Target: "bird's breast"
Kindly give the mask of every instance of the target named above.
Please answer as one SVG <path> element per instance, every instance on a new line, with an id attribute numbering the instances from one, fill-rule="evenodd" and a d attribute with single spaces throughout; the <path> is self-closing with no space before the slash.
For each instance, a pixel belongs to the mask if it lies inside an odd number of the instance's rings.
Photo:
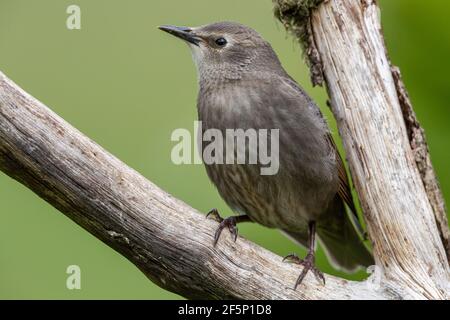
<path id="1" fill-rule="evenodd" d="M 267 176 L 261 175 L 261 164 L 206 164 L 208 176 L 216 186 L 223 199 L 236 211 L 247 214 L 255 221 L 266 226 L 288 230 L 303 229 L 308 220 L 313 219 L 323 213 L 337 190 L 337 180 L 335 156 L 330 150 L 324 138 L 326 130 L 312 122 L 311 115 L 305 113 L 305 107 L 293 99 L 284 99 L 277 91 L 267 92 L 272 87 L 240 81 L 233 83 L 224 83 L 200 90 L 198 102 L 199 119 L 202 123 L 203 133 L 210 129 L 218 129 L 226 138 L 226 130 L 279 130 L 278 145 L 279 169 L 276 174 Z M 238 147 L 235 143 L 232 150 L 223 149 L 225 159 L 231 151 L 235 157 Z M 209 145 L 209 141 L 202 141 L 202 151 Z M 244 148 L 249 155 L 248 144 L 244 144 Z"/>

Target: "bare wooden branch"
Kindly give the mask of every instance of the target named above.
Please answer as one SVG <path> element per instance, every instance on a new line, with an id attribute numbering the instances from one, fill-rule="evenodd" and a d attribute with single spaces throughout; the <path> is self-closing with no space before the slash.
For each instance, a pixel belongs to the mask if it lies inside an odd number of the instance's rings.
<path id="1" fill-rule="evenodd" d="M 433 209 L 440 236 L 447 254 L 447 261 L 450 262 L 450 237 L 445 202 L 436 177 L 432 164 L 428 146 L 425 136 L 425 133 L 418 120 L 414 111 L 407 91 L 402 79 L 399 67 L 392 66 L 392 71 L 406 127 L 410 144 L 412 149 L 415 160 L 431 205 Z"/>
<path id="2" fill-rule="evenodd" d="M 286 299 L 381 299 L 396 297 L 395 293 L 382 289 L 374 292 L 369 283 L 350 282 L 327 275 L 327 286 L 320 286 L 314 278 L 309 275 L 296 292 L 292 289 L 300 270 L 298 266 L 282 263 L 282 258 L 240 237 L 235 243 L 226 231 L 215 249 L 212 245 L 214 232 L 218 225 L 179 200 L 173 198 L 79 132 L 41 103 L 22 90 L 0 72 L 0 169 L 13 178 L 22 183 L 98 238 L 122 254 L 138 267 L 147 277 L 160 286 L 188 298 L 199 298 Z"/>
<path id="3" fill-rule="evenodd" d="M 234 243 L 226 232 L 216 248 L 212 246 L 213 233 L 217 224 L 163 191 L 79 132 L 0 73 L 0 169 L 32 190 L 94 235 L 129 259 L 149 278 L 160 286 L 189 298 L 300 299 L 404 299 L 413 298 L 446 299 L 450 297 L 449 279 L 450 273 L 443 240 L 448 239 L 448 231 L 445 227 L 445 208 L 432 168 L 423 133 L 411 135 L 409 124 L 418 121 L 405 119 L 405 114 L 413 114 L 409 100 L 405 102 L 404 90 L 387 57 L 376 2 L 369 0 L 276 0 L 278 16 L 288 25 L 303 24 L 297 29 L 313 65 L 313 81 L 318 84 L 325 81 L 347 154 L 354 182 L 362 204 L 378 268 L 382 273 L 379 283 L 346 281 L 328 275 L 326 287 L 320 285 L 309 275 L 297 291 L 291 290 L 300 268 L 281 262 L 281 258 L 242 238 Z M 420 138 L 420 152 L 413 146 L 411 137 Z"/>
<path id="4" fill-rule="evenodd" d="M 319 85 L 324 78 L 331 101 L 331 107 L 336 119 L 344 144 L 353 178 L 363 209 L 378 266 L 382 268 L 389 286 L 393 285 L 402 297 L 444 299 L 449 297 L 449 264 L 444 246 L 448 248 L 448 227 L 444 203 L 431 162 L 422 128 L 418 124 L 397 69 L 392 69 L 387 55 L 380 22 L 379 9 L 374 0 L 336 0 L 320 1 L 298 0 L 276 0 L 276 13 L 287 28 L 294 31 L 301 30 L 307 34 L 299 37 L 308 52 L 317 52 L 314 60 L 309 61 L 312 67 L 313 82 Z M 296 14 L 296 8 L 312 4 L 308 16 Z M 322 69 L 322 74 L 317 76 L 317 68 Z M 298 24 L 308 26 L 299 29 Z"/>

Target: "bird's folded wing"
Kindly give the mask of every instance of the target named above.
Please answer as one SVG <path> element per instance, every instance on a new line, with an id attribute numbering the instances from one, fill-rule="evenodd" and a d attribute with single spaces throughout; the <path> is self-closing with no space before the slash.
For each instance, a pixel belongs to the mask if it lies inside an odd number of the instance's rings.
<path id="1" fill-rule="evenodd" d="M 348 207 L 352 213 L 349 216 L 357 229 L 361 235 L 365 235 L 358 216 L 351 192 L 349 181 L 343 160 L 338 150 L 334 140 L 330 132 L 327 137 L 331 146 L 335 150 L 338 169 L 339 185 L 338 194 Z"/>

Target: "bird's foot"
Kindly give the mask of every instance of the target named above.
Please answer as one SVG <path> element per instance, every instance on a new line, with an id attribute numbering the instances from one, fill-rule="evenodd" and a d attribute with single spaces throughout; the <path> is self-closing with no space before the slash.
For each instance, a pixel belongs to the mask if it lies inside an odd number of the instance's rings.
<path id="1" fill-rule="evenodd" d="M 315 265 L 315 256 L 314 252 L 309 252 L 304 259 L 300 259 L 297 255 L 293 254 L 287 256 L 282 260 L 289 262 L 301 265 L 304 267 L 295 284 L 294 289 L 295 291 L 299 284 L 301 284 L 306 275 L 310 271 L 312 271 L 315 277 L 319 283 L 323 283 L 325 286 L 325 278 L 323 274 Z"/>
<path id="2" fill-rule="evenodd" d="M 241 222 L 250 221 L 247 215 L 239 216 L 233 216 L 223 219 L 219 214 L 217 209 L 213 209 L 207 213 L 206 217 L 211 217 L 218 222 L 219 222 L 219 226 L 216 231 L 214 237 L 214 241 L 213 245 L 216 246 L 223 229 L 227 227 L 232 236 L 234 241 L 237 239 L 238 233 L 237 223 Z"/>

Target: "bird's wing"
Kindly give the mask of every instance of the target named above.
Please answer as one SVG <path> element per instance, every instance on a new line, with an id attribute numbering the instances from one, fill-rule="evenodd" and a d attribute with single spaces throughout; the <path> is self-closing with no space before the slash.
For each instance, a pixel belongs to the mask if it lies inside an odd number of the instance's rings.
<path id="1" fill-rule="evenodd" d="M 337 164 L 338 168 L 339 184 L 339 188 L 338 193 L 340 197 L 347 205 L 352 212 L 352 213 L 358 221 L 357 211 L 354 204 L 349 182 L 343 160 L 338 150 L 331 133 L 328 133 L 326 137 L 331 147 L 334 151 L 336 155 Z M 309 96 L 305 95 L 302 90 L 295 81 L 289 75 L 285 75 L 287 76 L 283 79 L 285 83 L 295 89 L 298 93 L 302 94 L 305 98 L 310 99 Z M 321 118 L 323 116 L 318 107 L 317 106 L 318 113 L 319 111 Z"/>
<path id="2" fill-rule="evenodd" d="M 327 138 L 336 155 L 338 169 L 339 183 L 339 188 L 338 193 L 341 198 L 345 202 L 352 212 L 356 213 L 356 211 L 351 192 L 348 178 L 346 170 L 344 164 L 343 160 L 338 150 L 331 133 L 328 133 Z"/>
<path id="3" fill-rule="evenodd" d="M 351 212 L 348 216 L 351 220 L 353 224 L 360 234 L 365 236 L 363 229 L 359 220 L 351 192 L 349 180 L 347 174 L 342 157 L 340 155 L 331 133 L 327 133 L 325 138 L 336 155 L 336 158 L 338 170 L 339 183 L 338 194 L 341 199 L 347 205 Z M 292 88 L 296 95 L 298 95 L 298 99 L 304 99 L 308 105 L 308 103 L 315 104 L 312 100 L 296 82 L 287 74 L 283 74 L 285 75 L 278 78 L 280 85 L 286 85 Z M 318 116 L 323 117 L 322 113 L 318 107 L 316 107 L 317 109 Z M 287 90 L 281 90 L 283 92 Z"/>
<path id="4" fill-rule="evenodd" d="M 349 208 L 351 212 L 350 218 L 351 218 L 353 223 L 359 232 L 364 236 L 364 232 L 359 220 L 356 209 L 351 192 L 349 181 L 343 160 L 338 150 L 334 140 L 331 133 L 327 133 L 327 138 L 331 146 L 335 152 L 337 161 L 339 182 L 338 195 L 345 203 Z"/>

